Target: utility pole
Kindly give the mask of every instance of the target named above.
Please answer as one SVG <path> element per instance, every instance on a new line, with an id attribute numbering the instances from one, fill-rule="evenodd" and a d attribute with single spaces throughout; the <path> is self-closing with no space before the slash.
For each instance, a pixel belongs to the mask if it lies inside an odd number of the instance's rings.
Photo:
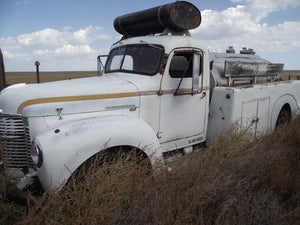
<path id="1" fill-rule="evenodd" d="M 5 72 L 4 63 L 2 52 L 0 47 L 0 90 L 4 89 L 6 86 Z"/>

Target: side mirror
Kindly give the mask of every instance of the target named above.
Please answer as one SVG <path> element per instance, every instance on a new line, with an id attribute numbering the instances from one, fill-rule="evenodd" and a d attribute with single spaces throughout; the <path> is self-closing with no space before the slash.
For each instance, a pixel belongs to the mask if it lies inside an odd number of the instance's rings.
<path id="1" fill-rule="evenodd" d="M 97 60 L 97 66 L 98 76 L 102 76 L 104 72 L 104 65 L 101 60 L 101 57 L 108 57 L 108 55 L 98 55 Z"/>
<path id="2" fill-rule="evenodd" d="M 200 69 L 202 65 L 201 64 L 201 55 L 202 55 L 200 51 L 195 51 L 194 55 L 193 66 L 193 70 L 192 87 L 192 95 L 195 94 L 199 93 L 199 79 L 201 71 Z"/>

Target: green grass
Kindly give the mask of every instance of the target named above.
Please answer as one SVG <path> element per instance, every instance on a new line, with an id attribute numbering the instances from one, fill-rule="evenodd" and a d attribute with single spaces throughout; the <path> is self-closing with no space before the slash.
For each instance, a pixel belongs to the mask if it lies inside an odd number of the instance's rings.
<path id="1" fill-rule="evenodd" d="M 26 208 L 9 201 L 6 197 L 7 179 L 0 184 L 0 224 L 143 224 L 246 224 L 298 224 L 300 217 L 300 170 L 299 166 L 300 152 L 300 117 L 296 117 L 288 126 L 284 127 L 272 134 L 253 140 L 235 134 L 230 138 L 220 137 L 204 151 L 190 154 L 176 160 L 170 164 L 171 170 L 164 166 L 154 172 L 154 177 L 142 175 L 144 167 L 127 158 L 117 161 L 113 168 L 109 164 L 105 164 L 101 167 L 92 167 L 78 183 L 71 179 L 70 185 L 55 195 L 45 195 L 39 200 Z"/>

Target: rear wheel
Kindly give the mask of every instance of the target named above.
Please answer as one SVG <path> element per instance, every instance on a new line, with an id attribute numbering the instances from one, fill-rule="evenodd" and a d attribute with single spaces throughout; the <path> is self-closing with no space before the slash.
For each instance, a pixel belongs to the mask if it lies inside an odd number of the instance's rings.
<path id="1" fill-rule="evenodd" d="M 281 110 L 278 116 L 276 123 L 276 127 L 275 127 L 276 129 L 283 126 L 284 125 L 286 125 L 291 119 L 291 113 L 289 105 L 286 104 Z"/>

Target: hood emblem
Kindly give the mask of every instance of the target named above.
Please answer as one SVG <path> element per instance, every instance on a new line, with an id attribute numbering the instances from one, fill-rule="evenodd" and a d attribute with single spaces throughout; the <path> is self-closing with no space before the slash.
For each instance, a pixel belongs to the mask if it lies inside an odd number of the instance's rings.
<path id="1" fill-rule="evenodd" d="M 136 105 L 132 104 L 127 104 L 129 105 L 121 105 L 107 106 L 106 105 L 105 110 L 111 111 L 116 110 L 129 109 L 131 111 L 135 111 L 138 107 Z"/>

